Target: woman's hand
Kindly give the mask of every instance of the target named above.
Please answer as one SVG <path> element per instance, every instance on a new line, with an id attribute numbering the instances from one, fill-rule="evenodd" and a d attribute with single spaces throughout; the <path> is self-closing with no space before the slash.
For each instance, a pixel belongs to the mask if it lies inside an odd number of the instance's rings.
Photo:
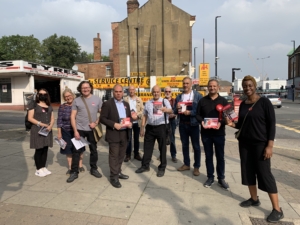
<path id="1" fill-rule="evenodd" d="M 235 124 L 227 117 L 225 117 L 226 121 L 226 125 L 230 126 L 231 127 L 235 127 Z"/>
<path id="2" fill-rule="evenodd" d="M 76 140 L 80 140 L 80 135 L 78 131 L 75 131 L 74 134 L 74 136 Z"/>
<path id="3" fill-rule="evenodd" d="M 273 150 L 272 152 L 273 147 L 272 146 L 268 146 L 265 148 L 264 155 L 264 160 L 269 159 L 273 156 L 272 155 Z"/>

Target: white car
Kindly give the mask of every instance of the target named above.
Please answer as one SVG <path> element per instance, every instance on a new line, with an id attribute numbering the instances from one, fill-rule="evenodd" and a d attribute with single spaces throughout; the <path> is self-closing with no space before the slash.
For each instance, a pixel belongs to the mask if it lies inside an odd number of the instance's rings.
<path id="1" fill-rule="evenodd" d="M 276 108 L 280 108 L 282 107 L 282 103 L 280 97 L 278 95 L 274 94 L 263 94 L 262 96 L 267 98 L 271 101 L 272 105 L 278 107 Z"/>

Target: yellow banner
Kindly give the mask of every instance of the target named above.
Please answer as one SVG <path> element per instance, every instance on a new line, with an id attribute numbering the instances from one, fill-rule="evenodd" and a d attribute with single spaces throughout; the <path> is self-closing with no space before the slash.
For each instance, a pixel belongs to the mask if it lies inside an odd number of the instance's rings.
<path id="1" fill-rule="evenodd" d="M 172 88 L 181 88 L 183 87 L 182 82 L 182 81 L 186 76 L 174 76 L 170 77 L 157 77 L 156 79 L 156 83 L 159 87 L 164 88 L 167 86 L 170 86 Z"/>
<path id="2" fill-rule="evenodd" d="M 113 85 L 119 84 L 126 87 L 127 85 L 128 87 L 128 78 L 126 77 L 121 77 L 117 78 L 105 78 L 93 79 L 89 79 L 93 86 L 93 88 L 100 89 L 111 89 L 115 86 Z M 148 77 L 141 77 L 143 78 L 139 78 L 140 82 L 139 87 L 142 88 L 150 88 L 150 78 Z M 138 78 L 130 78 L 130 85 L 132 85 L 138 88 Z"/>
<path id="3" fill-rule="evenodd" d="M 140 96 L 139 96 L 142 100 L 143 102 L 147 102 L 149 100 L 153 98 L 152 93 L 150 92 L 140 92 Z M 172 92 L 172 98 L 176 98 L 181 92 Z M 163 92 L 161 92 L 161 97 L 163 98 L 165 97 L 165 93 Z"/>
<path id="4" fill-rule="evenodd" d="M 202 86 L 207 86 L 210 76 L 210 64 L 208 63 L 204 63 L 206 64 L 201 63 L 199 66 L 200 76 L 199 81 L 199 85 Z"/>
<path id="5" fill-rule="evenodd" d="M 131 71 L 130 76 L 138 76 L 138 73 L 136 72 L 132 72 Z M 148 74 L 145 72 L 139 72 L 139 75 L 141 76 L 145 76 Z"/>

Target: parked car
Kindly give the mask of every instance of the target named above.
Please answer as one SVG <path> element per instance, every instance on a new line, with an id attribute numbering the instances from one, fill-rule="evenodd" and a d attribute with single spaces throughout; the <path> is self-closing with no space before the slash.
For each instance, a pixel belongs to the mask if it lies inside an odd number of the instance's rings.
<path id="1" fill-rule="evenodd" d="M 276 108 L 280 108 L 282 107 L 282 103 L 280 97 L 278 95 L 272 94 L 262 94 L 262 96 L 267 98 L 271 101 L 272 105 L 278 107 Z"/>
<path id="2" fill-rule="evenodd" d="M 223 96 L 227 101 L 228 103 L 232 103 L 233 99 L 232 100 L 232 96 Z"/>

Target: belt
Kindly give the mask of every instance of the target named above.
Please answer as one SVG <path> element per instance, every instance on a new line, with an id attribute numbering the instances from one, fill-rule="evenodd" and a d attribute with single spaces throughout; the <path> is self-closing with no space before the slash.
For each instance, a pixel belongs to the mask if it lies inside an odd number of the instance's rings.
<path id="1" fill-rule="evenodd" d="M 156 127 L 161 126 L 166 124 L 153 125 L 148 124 L 146 125 L 152 127 Z"/>
<path id="2" fill-rule="evenodd" d="M 180 124 L 184 124 L 189 125 L 192 123 L 189 121 L 180 121 Z"/>

